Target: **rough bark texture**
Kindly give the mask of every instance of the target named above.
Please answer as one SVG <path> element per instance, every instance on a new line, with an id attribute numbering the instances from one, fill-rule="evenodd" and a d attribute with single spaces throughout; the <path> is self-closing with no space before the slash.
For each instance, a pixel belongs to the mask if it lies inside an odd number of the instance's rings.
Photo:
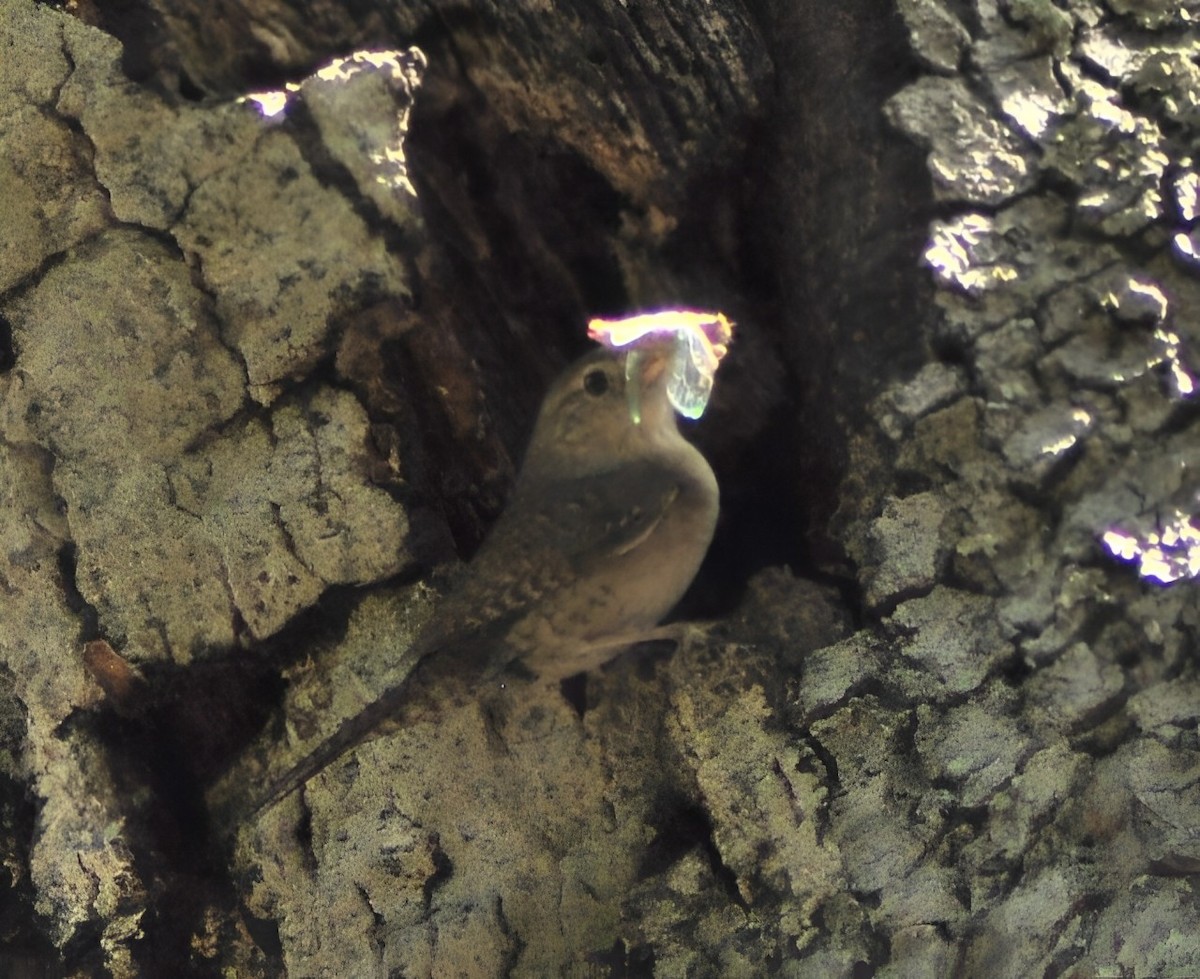
<path id="1" fill-rule="evenodd" d="M 54 8 L 7 0 L 0 15 L 0 849 L 10 893 L 0 905 L 0 973 L 151 975 L 1167 976 L 1200 973 L 1200 718 L 1196 370 L 1200 302 L 1198 6 L 1166 0 L 909 0 L 831 4 L 779 0 L 417 3 L 151 0 Z M 458 707 L 370 742 L 260 817 L 238 817 L 247 784 L 294 758 L 397 675 L 455 557 L 468 558 L 501 506 L 542 389 L 583 343 L 585 317 L 668 303 L 725 310 L 740 331 L 696 438 L 715 463 L 725 496 L 719 537 L 682 614 L 715 622 L 672 649 L 641 648 L 562 690 Z M 287 112 L 268 121 L 238 96 L 298 82 Z M 367 47 L 392 57 L 312 76 L 333 58 Z"/>

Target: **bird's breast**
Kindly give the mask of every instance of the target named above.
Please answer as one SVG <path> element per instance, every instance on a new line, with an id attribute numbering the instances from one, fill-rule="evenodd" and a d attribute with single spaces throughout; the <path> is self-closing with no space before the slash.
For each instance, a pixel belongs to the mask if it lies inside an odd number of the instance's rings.
<path id="1" fill-rule="evenodd" d="M 641 540 L 583 573 L 570 586 L 518 622 L 509 637 L 514 647 L 523 649 L 525 662 L 537 675 L 553 680 L 599 666 L 618 651 L 603 641 L 628 637 L 634 642 L 638 633 L 648 632 L 666 616 L 691 584 L 711 542 L 720 505 L 716 479 L 704 457 L 690 444 L 680 440 L 683 450 L 671 465 L 679 474 L 676 494 Z"/>

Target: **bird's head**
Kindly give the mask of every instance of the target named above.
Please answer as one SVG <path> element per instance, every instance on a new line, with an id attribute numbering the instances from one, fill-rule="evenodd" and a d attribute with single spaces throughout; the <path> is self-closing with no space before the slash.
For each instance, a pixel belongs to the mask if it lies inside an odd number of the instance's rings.
<path id="1" fill-rule="evenodd" d="M 668 369 L 674 346 L 668 338 L 659 343 L 642 344 L 634 351 L 598 349 L 578 360 L 559 377 L 544 399 L 525 461 L 524 470 L 552 476 L 575 475 L 611 470 L 623 461 L 652 451 L 657 447 L 680 441 L 674 410 L 667 396 Z"/>

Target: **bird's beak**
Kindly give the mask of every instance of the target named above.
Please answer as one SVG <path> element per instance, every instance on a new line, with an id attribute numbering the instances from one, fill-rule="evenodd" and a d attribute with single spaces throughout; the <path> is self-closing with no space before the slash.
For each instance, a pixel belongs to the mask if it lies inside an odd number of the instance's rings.
<path id="1" fill-rule="evenodd" d="M 645 396 L 654 385 L 664 378 L 674 350 L 673 342 L 665 340 L 661 342 L 644 345 L 630 351 L 626 356 L 625 369 L 627 402 L 630 416 L 635 425 L 640 425 L 642 418 L 642 407 L 646 400 Z"/>

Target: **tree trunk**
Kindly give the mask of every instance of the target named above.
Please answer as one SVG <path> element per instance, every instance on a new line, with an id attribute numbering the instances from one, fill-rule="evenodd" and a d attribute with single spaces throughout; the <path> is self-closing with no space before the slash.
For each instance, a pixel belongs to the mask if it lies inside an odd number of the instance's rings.
<path id="1" fill-rule="evenodd" d="M 424 3 L 150 0 L 52 7 L 7 0 L 0 16 L 0 747 L 0 848 L 13 896 L 0 911 L 0 972 L 17 975 L 766 975 L 1176 975 L 1200 972 L 1200 744 L 1196 354 L 1200 336 L 1195 5 L 1180 3 L 899 0 L 895 7 L 774 0 Z M 404 654 L 459 560 L 468 560 L 505 503 L 542 391 L 586 342 L 586 318 L 675 305 L 724 311 L 738 327 L 707 415 L 688 432 L 714 464 L 724 499 L 716 541 L 677 617 L 706 623 L 671 648 L 639 647 L 562 688 L 472 699 L 368 742 L 277 805 L 250 817 L 237 804 L 409 667 Z"/>

